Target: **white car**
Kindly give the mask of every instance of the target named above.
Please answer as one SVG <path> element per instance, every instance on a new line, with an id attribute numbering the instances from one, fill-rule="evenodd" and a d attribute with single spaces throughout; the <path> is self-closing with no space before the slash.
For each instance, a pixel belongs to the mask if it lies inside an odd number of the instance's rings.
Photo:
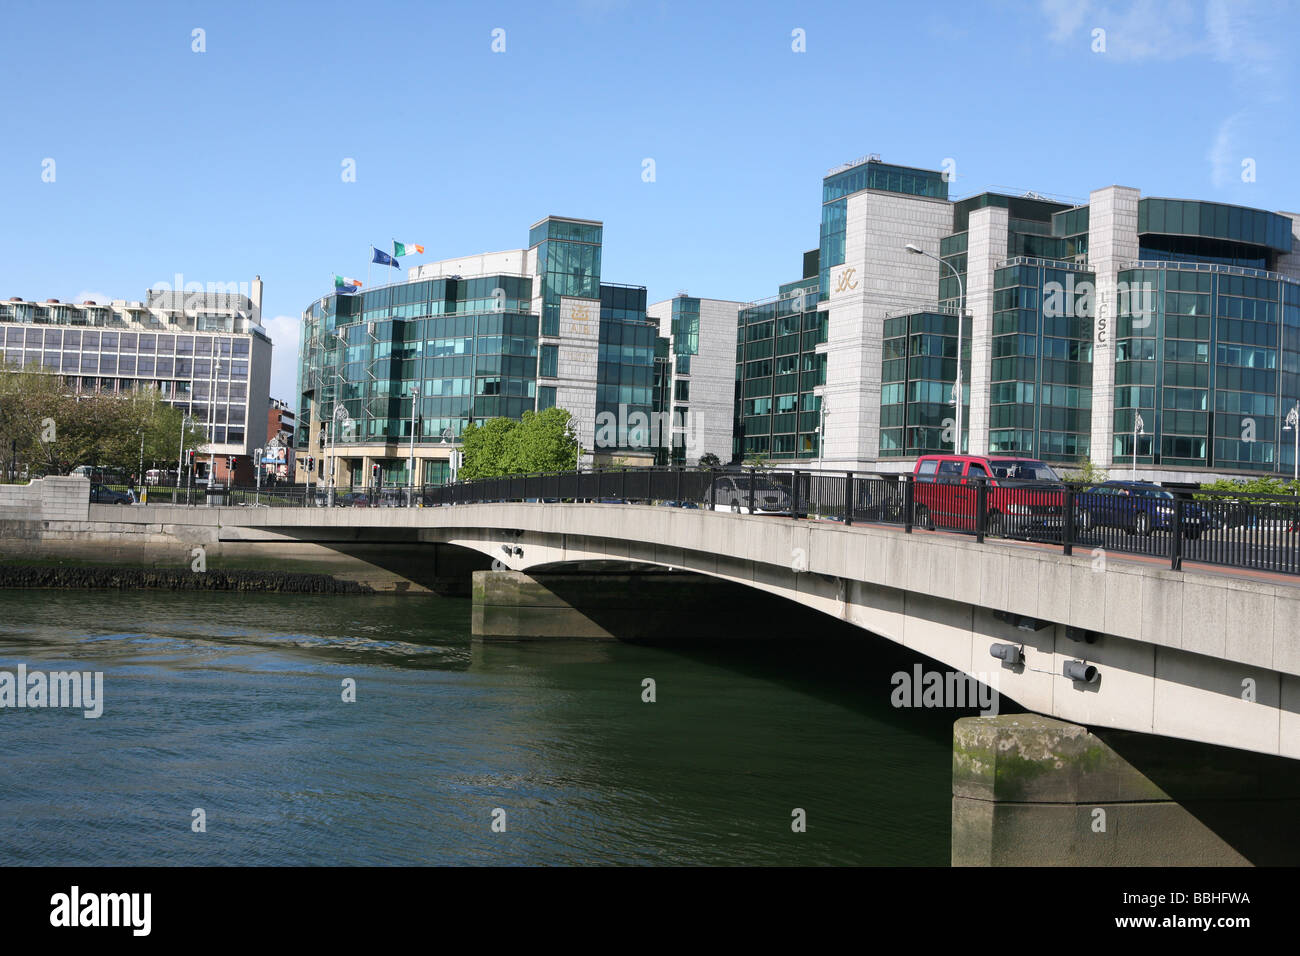
<path id="1" fill-rule="evenodd" d="M 753 514 L 780 514 L 789 515 L 791 511 L 791 500 L 787 491 L 762 475 L 740 475 L 736 476 L 720 476 L 715 479 L 711 490 L 714 510 L 750 515 L 750 486 L 753 481 Z"/>

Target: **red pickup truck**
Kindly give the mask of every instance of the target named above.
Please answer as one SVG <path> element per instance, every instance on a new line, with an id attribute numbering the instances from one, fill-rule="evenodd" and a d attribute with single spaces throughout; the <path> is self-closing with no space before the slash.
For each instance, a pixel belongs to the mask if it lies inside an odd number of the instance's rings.
<path id="1" fill-rule="evenodd" d="M 914 472 L 914 523 L 929 530 L 937 527 L 974 531 L 976 526 L 977 484 L 982 480 L 988 486 L 986 534 L 996 536 L 1036 536 L 1045 532 L 1059 532 L 1063 525 L 1063 505 L 1062 480 L 1050 466 L 1040 461 L 1024 458 L 942 454 L 918 457 Z"/>

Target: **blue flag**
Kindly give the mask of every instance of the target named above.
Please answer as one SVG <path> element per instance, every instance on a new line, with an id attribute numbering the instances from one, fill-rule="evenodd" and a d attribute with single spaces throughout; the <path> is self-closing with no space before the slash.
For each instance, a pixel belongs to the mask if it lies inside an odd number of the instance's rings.
<path id="1" fill-rule="evenodd" d="M 383 265 L 389 265 L 395 268 L 400 268 L 399 264 L 393 256 L 377 248 L 372 246 L 372 262 Z"/>

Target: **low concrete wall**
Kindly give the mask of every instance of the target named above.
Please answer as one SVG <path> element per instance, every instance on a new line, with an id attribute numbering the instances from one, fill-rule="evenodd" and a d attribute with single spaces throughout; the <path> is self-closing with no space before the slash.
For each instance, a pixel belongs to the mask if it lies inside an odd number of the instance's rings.
<path id="1" fill-rule="evenodd" d="M 1084 727 L 1029 713 L 959 719 L 954 727 L 952 833 L 953 866 L 1090 865 L 1186 866 L 1293 865 L 1300 861 L 1300 767 L 1293 761 L 1122 732 L 1091 733 Z"/>
<path id="2" fill-rule="evenodd" d="M 82 477 L 56 477 L 37 478 L 25 485 L 0 485 L 0 520 L 43 521 L 83 521 L 88 518 L 90 481 Z"/>
<path id="3" fill-rule="evenodd" d="M 472 571 L 490 566 L 490 558 L 456 547 L 416 542 L 413 535 L 394 541 L 350 540 L 325 543 L 276 537 L 273 541 L 222 538 L 218 509 L 153 508 L 142 506 L 82 505 L 80 518 L 33 519 L 33 514 L 59 514 L 54 509 L 0 517 L 0 563 L 37 566 L 175 570 L 189 572 L 201 552 L 206 571 L 265 572 L 324 575 L 385 593 L 436 594 L 469 597 Z M 88 493 L 85 479 L 54 479 L 80 482 L 82 494 Z M 62 506 L 64 515 L 76 510 L 65 502 Z"/>

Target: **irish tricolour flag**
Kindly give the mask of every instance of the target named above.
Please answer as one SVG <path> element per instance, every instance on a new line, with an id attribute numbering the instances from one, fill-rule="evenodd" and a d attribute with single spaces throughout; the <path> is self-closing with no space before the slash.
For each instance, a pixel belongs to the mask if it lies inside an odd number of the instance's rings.
<path id="1" fill-rule="evenodd" d="M 413 254 L 423 254 L 426 248 L 422 245 L 409 243 L 404 243 L 394 240 L 393 244 L 394 250 L 393 254 L 395 258 Z"/>
<path id="2" fill-rule="evenodd" d="M 344 289 L 353 290 L 362 287 L 363 283 L 359 280 L 335 274 L 334 279 L 334 284 L 336 289 Z"/>

